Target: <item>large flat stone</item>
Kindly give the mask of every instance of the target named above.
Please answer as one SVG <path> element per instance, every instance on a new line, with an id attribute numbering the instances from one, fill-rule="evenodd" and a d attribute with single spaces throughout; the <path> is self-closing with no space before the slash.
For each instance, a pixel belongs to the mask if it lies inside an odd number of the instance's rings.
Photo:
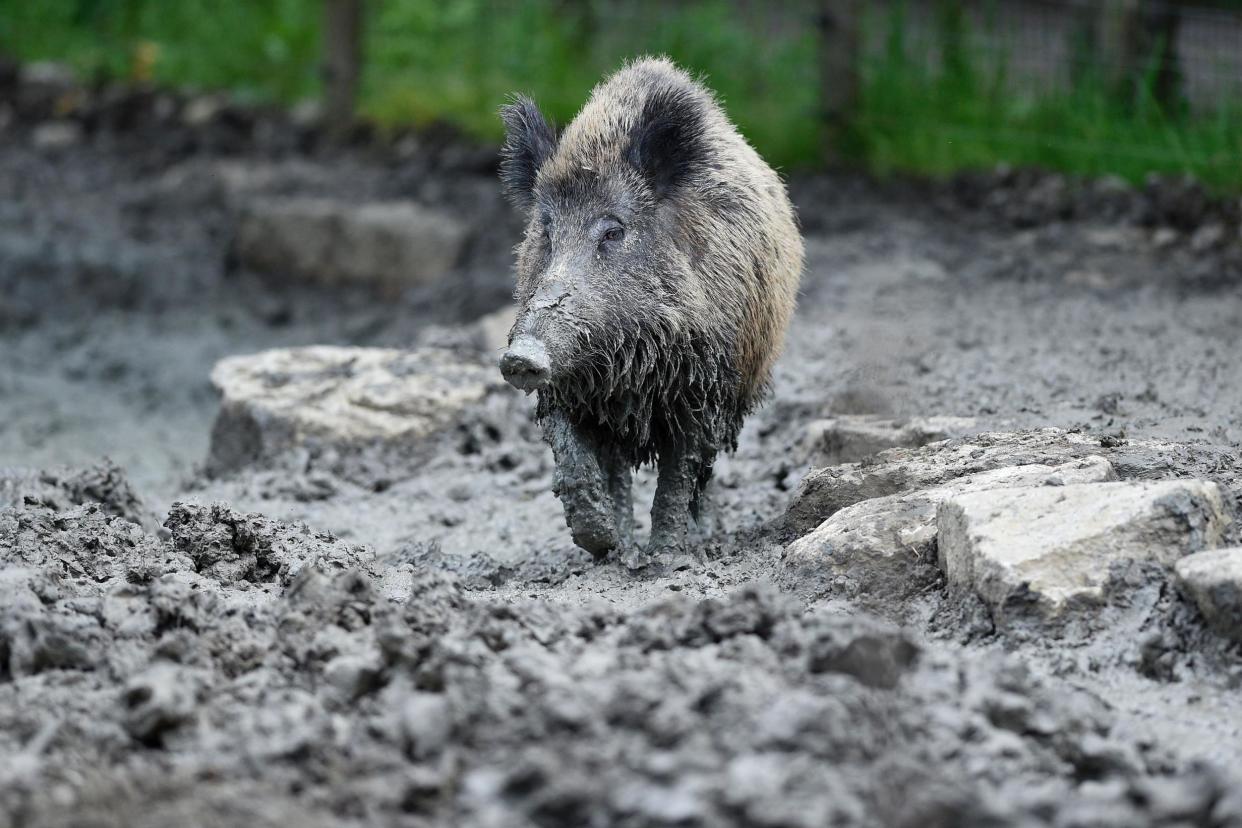
<path id="1" fill-rule="evenodd" d="M 1156 479 L 1193 474 L 1213 477 L 1236 462 L 1223 448 L 1155 440 L 1119 440 L 1050 428 L 1019 432 L 993 432 L 940 441 L 916 448 L 895 448 L 884 451 L 861 463 L 848 463 L 812 470 L 804 477 L 787 510 L 784 522 L 796 535 L 812 530 L 838 510 L 865 500 L 933 487 L 955 479 L 996 469 L 1035 464 L 1052 466 L 1093 455 L 1105 456 L 1113 466 L 1120 479 Z"/>
<path id="2" fill-rule="evenodd" d="M 319 198 L 272 198 L 256 200 L 241 213 L 234 250 L 241 263 L 257 271 L 292 276 L 324 284 L 351 283 L 369 284 L 392 291 L 408 286 L 434 282 L 449 272 L 457 261 L 468 233 L 465 225 L 452 216 L 408 201 L 355 204 Z"/>
<path id="3" fill-rule="evenodd" d="M 275 350 L 221 360 L 210 377 L 221 395 L 221 409 L 213 428 L 208 467 L 213 474 L 273 461 L 295 451 L 338 454 L 383 448 L 402 455 L 416 454 L 421 444 L 451 424 L 463 408 L 482 399 L 500 380 L 492 367 L 464 361 L 447 350 L 423 349 L 415 351 L 325 346 Z"/>
<path id="4" fill-rule="evenodd" d="M 973 589 L 992 610 L 995 621 L 1033 609 L 1035 615 L 1049 621 L 1070 610 L 1099 604 L 1113 563 L 1128 561 L 1150 561 L 1170 566 L 1183 555 L 1218 546 L 1231 519 L 1219 488 L 1214 483 L 1194 480 L 1152 482 L 1087 483 L 1057 487 L 994 490 L 957 495 L 942 502 L 937 513 L 939 562 L 951 584 Z"/>
<path id="5" fill-rule="evenodd" d="M 1103 457 L 1091 456 L 1057 465 L 1034 464 L 990 470 L 954 479 L 933 487 L 866 500 L 839 510 L 808 534 L 788 545 L 783 556 L 786 568 L 797 573 L 799 579 L 847 579 L 842 585 L 851 592 L 899 597 L 923 585 L 913 574 L 915 563 L 935 561 L 937 537 L 936 513 L 941 501 L 966 493 L 1018 487 L 1061 487 L 1072 484 L 1115 480 L 1113 468 Z"/>
<path id="6" fill-rule="evenodd" d="M 1242 643 L 1242 546 L 1198 552 L 1179 559 L 1174 566 L 1179 583 L 1186 594 L 1194 601 L 1209 624 L 1223 634 Z"/>
<path id="7" fill-rule="evenodd" d="M 806 426 L 806 447 L 812 462 L 817 465 L 831 465 L 863 460 L 885 450 L 899 447 L 914 448 L 949 438 L 966 436 L 980 431 L 976 419 L 967 417 L 935 416 L 904 419 L 893 419 L 864 415 L 850 415 L 813 421 Z"/>
<path id="8" fill-rule="evenodd" d="M 917 448 L 896 448 L 882 452 L 868 463 L 849 463 L 812 470 L 802 481 L 786 513 L 786 521 L 791 529 L 802 533 L 812 529 L 839 510 L 865 500 L 933 487 L 961 477 L 1002 468 L 1034 464 L 1052 466 L 1091 455 L 1101 454 L 1100 442 L 1087 436 L 1049 428 L 1019 433 L 985 433 L 962 439 L 953 439 Z"/>

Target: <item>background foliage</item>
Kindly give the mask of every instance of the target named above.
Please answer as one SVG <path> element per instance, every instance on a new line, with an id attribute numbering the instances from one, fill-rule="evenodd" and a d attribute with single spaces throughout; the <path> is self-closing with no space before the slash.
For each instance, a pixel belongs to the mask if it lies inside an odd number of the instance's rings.
<path id="1" fill-rule="evenodd" d="M 444 120 L 481 139 L 500 137 L 496 109 L 511 91 L 529 92 L 558 122 L 570 119 L 596 80 L 627 57 L 663 52 L 707 78 L 747 136 L 769 158 L 784 168 L 817 165 L 823 158 L 816 2 L 772 4 L 745 0 L 615 0 L 609 4 L 590 0 L 386 0 L 370 4 L 361 113 L 382 125 L 421 125 Z M 1154 65 L 1133 94 L 1119 95 L 1101 72 L 1079 71 L 1070 84 L 1023 84 L 1013 45 L 989 21 L 1006 12 L 999 0 L 968 16 L 956 2 L 866 4 L 859 104 L 849 126 L 846 158 L 880 172 L 903 171 L 937 174 L 1007 162 L 1139 180 L 1151 172 L 1190 173 L 1219 188 L 1242 188 L 1242 80 L 1207 107 L 1174 106 L 1157 100 Z M 231 90 L 244 100 L 292 103 L 319 95 L 320 2 L 305 0 L 0 0 L 0 50 L 23 60 L 66 60 L 87 76 L 136 78 L 179 87 Z M 934 14 L 911 15 L 930 6 Z"/>

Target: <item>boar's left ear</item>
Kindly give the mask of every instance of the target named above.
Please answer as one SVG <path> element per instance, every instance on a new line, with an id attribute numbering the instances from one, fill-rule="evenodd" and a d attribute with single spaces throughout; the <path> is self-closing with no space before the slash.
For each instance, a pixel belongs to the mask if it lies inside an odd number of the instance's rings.
<path id="1" fill-rule="evenodd" d="M 538 171 L 554 152 L 557 140 L 555 132 L 530 98 L 517 95 L 511 103 L 502 107 L 500 113 L 506 127 L 507 135 L 501 151 L 500 176 L 504 193 L 515 205 L 524 208 L 529 207 L 532 202 L 533 189 Z"/>
<path id="2" fill-rule="evenodd" d="M 704 155 L 704 105 L 687 87 L 665 86 L 651 91 L 647 97 L 627 151 L 627 159 L 646 179 L 658 198 L 663 198 L 683 184 Z"/>

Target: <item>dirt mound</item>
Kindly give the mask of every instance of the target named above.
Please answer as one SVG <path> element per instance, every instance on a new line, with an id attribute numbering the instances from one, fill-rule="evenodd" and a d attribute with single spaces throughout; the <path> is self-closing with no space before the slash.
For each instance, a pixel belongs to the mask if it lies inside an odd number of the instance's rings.
<path id="1" fill-rule="evenodd" d="M 1114 826 L 1228 819 L 1228 780 L 1207 768 L 1163 775 L 1164 752 L 1125 737 L 1104 700 L 1033 672 L 1015 657 L 976 656 L 913 640 L 898 628 L 865 614 L 811 613 L 772 587 L 753 583 L 713 599 L 674 595 L 623 613 L 605 603 L 499 602 L 466 591 L 454 575 L 405 563 L 386 563 L 324 534 L 219 507 L 175 506 L 166 541 L 95 506 L 62 509 L 31 502 L 0 512 L 1 629 L 0 740 L 8 757 L 0 801 L 16 825 L 68 824 L 72 814 L 91 813 L 99 825 L 149 824 L 194 802 L 220 824 L 248 824 L 313 810 L 342 824 L 579 825 L 591 822 L 652 825 L 893 825 L 1074 824 L 1105 813 Z M 384 596 L 384 584 L 400 577 L 405 585 L 398 601 Z"/>

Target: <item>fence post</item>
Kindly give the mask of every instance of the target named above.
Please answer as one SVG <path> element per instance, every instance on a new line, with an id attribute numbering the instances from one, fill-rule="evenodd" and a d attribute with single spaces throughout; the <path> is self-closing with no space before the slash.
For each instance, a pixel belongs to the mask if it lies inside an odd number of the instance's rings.
<path id="1" fill-rule="evenodd" d="M 362 48 L 363 0 L 325 0 L 323 38 L 323 75 L 325 88 L 324 121 L 330 135 L 339 139 L 346 134 L 354 119 L 358 86 L 361 72 Z"/>
<path id="2" fill-rule="evenodd" d="M 1184 104 L 1182 85 L 1182 73 L 1177 41 L 1181 22 L 1181 3 L 1172 0 L 1153 5 L 1144 22 L 1148 53 L 1158 55 L 1158 63 L 1153 84 L 1153 94 L 1162 107 L 1169 111 L 1179 108 Z"/>
<path id="3" fill-rule="evenodd" d="M 1136 65 L 1139 61 L 1139 43 L 1140 27 L 1139 0 L 1103 0 L 1099 6 L 1099 19 L 1097 25 L 1097 43 L 1101 74 L 1110 89 L 1116 90 L 1127 98 L 1132 99 Z"/>
<path id="4" fill-rule="evenodd" d="M 1100 54 L 1104 79 L 1129 103 L 1135 102 L 1144 74 L 1156 60 L 1152 91 L 1156 100 L 1167 109 L 1179 106 L 1181 101 L 1181 72 L 1176 40 L 1180 26 L 1180 4 L 1172 0 L 1106 0 L 1101 5 L 1098 25 Z"/>
<path id="5" fill-rule="evenodd" d="M 861 55 L 861 3 L 857 0 L 820 0 L 819 19 L 820 42 L 819 53 L 821 118 L 824 126 L 825 160 L 830 163 L 841 162 L 848 140 L 851 123 L 859 99 L 860 83 L 859 67 Z"/>

